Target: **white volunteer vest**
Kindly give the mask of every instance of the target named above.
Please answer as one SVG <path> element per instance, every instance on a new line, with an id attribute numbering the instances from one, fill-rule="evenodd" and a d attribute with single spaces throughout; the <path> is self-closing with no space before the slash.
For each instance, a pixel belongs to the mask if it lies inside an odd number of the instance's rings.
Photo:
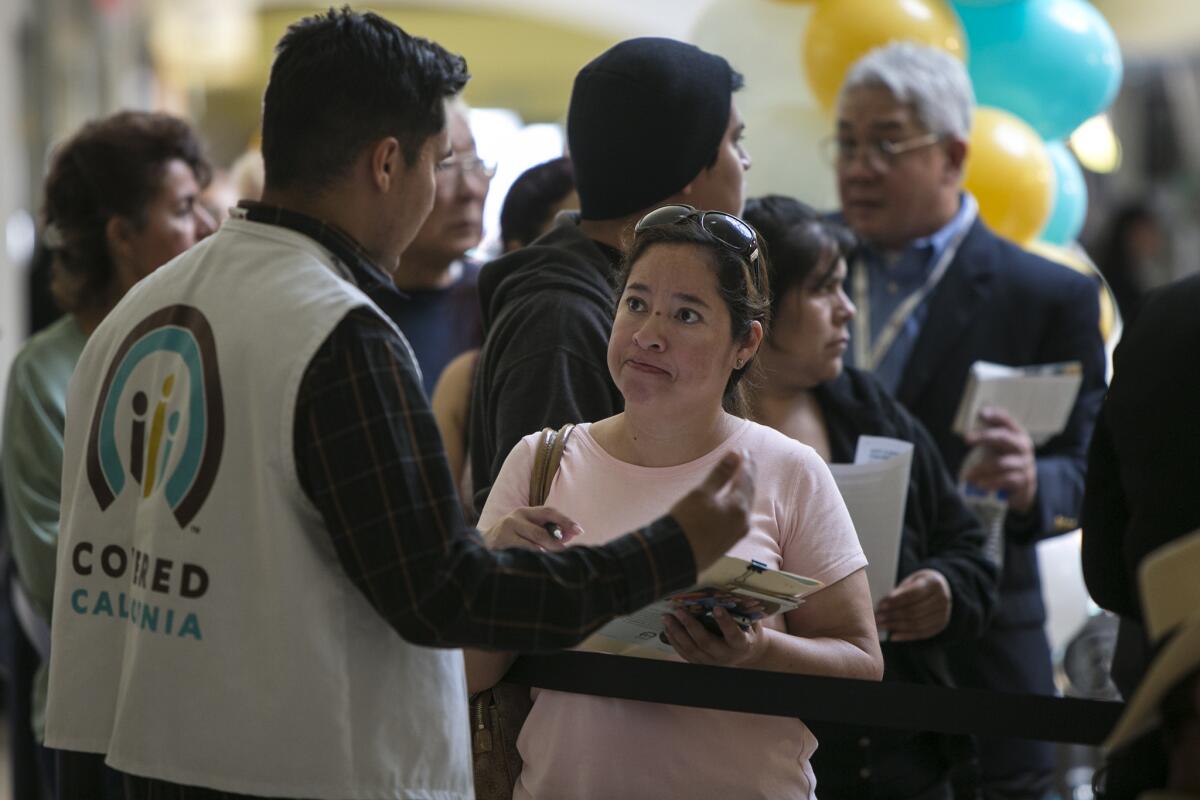
<path id="1" fill-rule="evenodd" d="M 216 234 L 135 286 L 90 339 L 70 385 L 46 733 L 48 747 L 108 754 L 107 763 L 129 773 L 238 793 L 322 799 L 471 797 L 472 785 L 461 651 L 420 648 L 401 640 L 346 578 L 320 516 L 297 483 L 293 451 L 293 418 L 299 383 L 315 351 L 349 310 L 374 303 L 335 272 L 343 268 L 325 249 L 289 229 L 232 219 Z"/>

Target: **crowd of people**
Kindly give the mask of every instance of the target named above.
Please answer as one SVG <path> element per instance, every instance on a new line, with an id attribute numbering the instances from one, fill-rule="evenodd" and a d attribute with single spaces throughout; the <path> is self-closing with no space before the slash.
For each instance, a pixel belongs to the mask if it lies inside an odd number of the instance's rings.
<path id="1" fill-rule="evenodd" d="M 504 198 L 501 257 L 484 264 L 475 256 L 493 165 L 479 158 L 461 93 L 469 77 L 464 59 L 373 14 L 342 9 L 297 21 L 280 40 L 263 102 L 260 190 L 246 164 L 217 181 L 193 130 L 168 114 L 129 111 L 87 124 L 53 153 L 42 212 L 60 319 L 30 339 L 13 364 L 3 418 L 3 488 L 12 561 L 11 623 L 19 636 L 14 747 L 23 730 L 37 742 L 14 765 L 28 791 L 63 798 L 595 798 L 1049 798 L 1055 751 L 1045 742 L 842 725 L 525 688 L 507 775 L 482 774 L 501 745 L 499 686 L 517 655 L 573 648 L 609 621 L 690 585 L 723 554 L 821 582 L 797 609 L 747 621 L 717 606 L 705 621 L 680 608 L 660 621 L 675 661 L 791 673 L 1047 695 L 1055 692 L 1035 544 L 1084 524 L 1089 589 L 1122 619 L 1136 659 L 1125 692 L 1156 671 L 1148 639 L 1189 630 L 1190 607 L 1144 627 L 1135 574 L 1143 557 L 1200 525 L 1200 518 L 1157 490 L 1187 491 L 1188 450 L 1158 483 L 1140 469 L 1174 446 L 1194 390 L 1160 417 L 1162 441 L 1139 438 L 1163 377 L 1122 378 L 1123 363 L 1151 364 L 1194 331 L 1194 314 L 1155 340 L 1155 321 L 1185 317 L 1194 285 L 1151 296 L 1121 351 L 1108 405 L 1096 283 L 991 233 L 962 184 L 975 99 L 962 63 L 934 48 L 898 42 L 868 53 L 847 72 L 830 135 L 841 209 L 820 211 L 784 195 L 747 198 L 741 74 L 723 57 L 668 38 L 627 39 L 599 55 L 577 74 L 567 112 L 568 155 L 528 170 Z M 886 436 L 913 444 L 894 588 L 873 602 L 859 536 L 828 465 L 853 461 L 859 436 Z M 987 407 L 964 436 L 953 425 L 968 374 L 977 361 L 1022 366 L 1076 362 L 1082 382 L 1063 431 L 1039 444 L 1005 408 Z M 1144 759 L 1115 753 L 1108 798 L 1164 787 L 1200 792 L 1188 762 L 1200 724 L 1199 657 L 1156 684 L 1135 725 L 1168 698 L 1170 741 L 1143 735 Z M 1004 516 L 982 520 L 965 493 L 1000 498 Z"/>

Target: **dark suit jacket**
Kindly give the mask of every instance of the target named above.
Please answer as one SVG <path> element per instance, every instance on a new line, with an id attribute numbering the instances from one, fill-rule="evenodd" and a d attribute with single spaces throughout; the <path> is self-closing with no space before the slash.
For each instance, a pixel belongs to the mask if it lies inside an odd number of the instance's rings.
<path id="1" fill-rule="evenodd" d="M 1064 431 L 1037 449 L 1038 490 L 1034 508 L 1027 515 L 1007 515 L 999 603 L 991 625 L 979 641 L 950 648 L 951 669 L 963 686 L 1020 693 L 1052 694 L 1054 690 L 1051 656 L 1043 627 L 1045 618 L 1035 546 L 1039 539 L 1077 528 L 1083 493 L 1087 446 L 1104 391 L 1105 352 L 1099 329 L 1098 283 L 1093 279 L 1036 256 L 999 237 L 977 219 L 930 299 L 929 311 L 897 391 L 897 398 L 923 423 L 935 439 L 951 473 L 957 475 L 969 447 L 951 428 L 972 363 L 979 360 L 1018 366 L 1079 360 L 1084 371 L 1081 389 Z M 1032 796 L 1049 786 L 1055 752 L 1048 742 L 979 739 L 980 779 L 987 785 L 1029 790 Z"/>
<path id="2" fill-rule="evenodd" d="M 1083 573 L 1090 593 L 1099 605 L 1137 622 L 1142 621 L 1136 577 L 1138 565 L 1152 550 L 1200 527 L 1200 381 L 1197 357 L 1200 353 L 1200 276 L 1192 276 L 1147 296 L 1136 324 L 1127 330 L 1115 354 L 1113 382 L 1099 416 L 1091 446 L 1083 519 Z M 1127 678 L 1136 681 L 1141 670 L 1134 669 Z"/>
<path id="3" fill-rule="evenodd" d="M 1029 253 L 994 234 L 978 219 L 969 231 L 945 275 L 929 300 L 929 311 L 897 392 L 897 398 L 924 424 L 934 438 L 952 474 L 956 476 L 969 447 L 951 428 L 972 363 L 981 360 L 1015 366 L 1078 360 L 1083 364 L 1083 385 L 1064 431 L 1037 449 L 1038 492 L 1034 509 L 1027 515 L 1008 515 L 1000 600 L 992 627 L 1039 627 L 1046 621 L 1034 544 L 1040 539 L 1077 528 L 1082 500 L 1087 446 L 1104 391 L 1105 352 L 1099 330 L 1098 283 L 1093 279 Z"/>
<path id="4" fill-rule="evenodd" d="M 1113 680 L 1127 698 L 1141 681 L 1154 651 L 1145 638 L 1136 569 L 1148 553 L 1200 527 L 1200 388 L 1197 358 L 1200 353 L 1200 275 L 1187 278 L 1146 296 L 1135 324 L 1127 330 L 1114 356 L 1114 375 L 1091 442 L 1083 516 L 1083 574 L 1092 598 L 1101 606 L 1121 615 L 1121 624 L 1111 670 Z M 1112 797 L 1135 797 L 1142 790 L 1163 785 L 1169 761 L 1160 737 L 1152 733 L 1109 760 L 1107 780 Z"/>

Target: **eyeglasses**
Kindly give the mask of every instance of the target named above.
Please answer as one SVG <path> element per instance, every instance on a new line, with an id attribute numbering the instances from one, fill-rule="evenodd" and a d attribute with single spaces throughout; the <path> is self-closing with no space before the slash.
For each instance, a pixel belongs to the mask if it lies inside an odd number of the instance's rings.
<path id="1" fill-rule="evenodd" d="M 468 176 L 489 180 L 495 175 L 496 167 L 494 163 L 487 162 L 477 157 L 458 158 L 452 157 L 439 162 L 435 167 L 435 172 L 439 179 L 447 180 L 464 176 Z"/>
<path id="2" fill-rule="evenodd" d="M 900 156 L 938 143 L 945 137 L 941 134 L 925 133 L 909 139 L 896 142 L 885 140 L 872 140 L 862 144 L 850 138 L 837 136 L 828 137 L 821 142 L 822 155 L 828 163 L 836 167 L 843 167 L 853 163 L 861 154 L 865 154 L 868 165 L 878 171 L 886 171 L 891 168 Z"/>
<path id="3" fill-rule="evenodd" d="M 719 211 L 701 211 L 689 205 L 680 204 L 663 206 L 645 215 L 635 226 L 635 233 L 657 226 L 677 224 L 693 220 L 723 246 L 747 259 L 752 269 L 755 281 L 759 279 L 758 266 L 760 248 L 756 232 L 748 223 L 733 215 Z"/>

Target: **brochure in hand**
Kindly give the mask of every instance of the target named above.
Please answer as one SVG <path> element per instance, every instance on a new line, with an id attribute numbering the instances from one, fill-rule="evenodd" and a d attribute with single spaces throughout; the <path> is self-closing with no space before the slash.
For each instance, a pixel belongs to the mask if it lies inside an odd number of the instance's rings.
<path id="1" fill-rule="evenodd" d="M 580 645 L 583 650 L 656 658 L 666 658 L 675 654 L 664 633 L 662 617 L 679 608 L 687 609 L 712 631 L 720 632 L 712 613 L 717 606 L 724 607 L 738 624 L 745 625 L 798 608 L 805 596 L 821 588 L 823 584 L 816 580 L 769 568 L 758 562 L 724 556 L 702 573 L 694 586 L 667 596 L 633 614 L 615 619 Z"/>
<path id="2" fill-rule="evenodd" d="M 1012 367 L 978 360 L 972 365 L 953 425 L 953 430 L 961 435 L 977 428 L 979 413 L 986 405 L 1002 408 L 1026 430 L 1035 444 L 1041 444 L 1064 429 L 1074 405 L 1082 380 L 1082 365 L 1077 361 L 1021 367 Z"/>

